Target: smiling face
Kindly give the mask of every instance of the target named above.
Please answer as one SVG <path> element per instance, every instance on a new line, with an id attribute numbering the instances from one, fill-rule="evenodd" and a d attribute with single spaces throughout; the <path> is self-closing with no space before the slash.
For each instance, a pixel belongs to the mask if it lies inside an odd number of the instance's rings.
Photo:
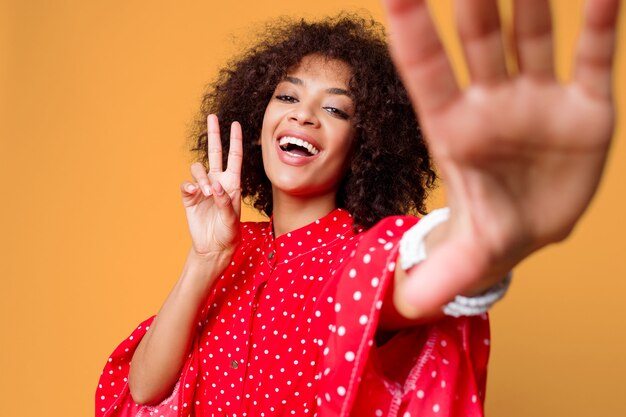
<path id="1" fill-rule="evenodd" d="M 304 198 L 309 197 L 334 199 L 339 185 L 349 163 L 349 157 L 355 136 L 354 120 L 354 104 L 349 94 L 348 88 L 351 72 L 347 64 L 341 61 L 329 59 L 316 55 L 311 55 L 303 58 L 299 65 L 290 71 L 284 79 L 278 84 L 265 112 L 261 135 L 262 154 L 265 171 L 272 184 L 272 191 L 275 200 L 282 195 Z"/>

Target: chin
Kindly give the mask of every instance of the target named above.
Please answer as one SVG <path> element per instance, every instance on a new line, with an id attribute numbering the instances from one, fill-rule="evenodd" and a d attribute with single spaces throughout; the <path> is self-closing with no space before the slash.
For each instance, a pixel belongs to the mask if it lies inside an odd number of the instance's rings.
<path id="1" fill-rule="evenodd" d="M 301 178 L 296 180 L 284 180 L 272 181 L 273 194 L 280 193 L 295 197 L 302 198 L 310 197 L 312 198 L 330 194 L 335 194 L 336 190 L 332 187 L 323 187 L 318 184 L 304 183 Z"/>

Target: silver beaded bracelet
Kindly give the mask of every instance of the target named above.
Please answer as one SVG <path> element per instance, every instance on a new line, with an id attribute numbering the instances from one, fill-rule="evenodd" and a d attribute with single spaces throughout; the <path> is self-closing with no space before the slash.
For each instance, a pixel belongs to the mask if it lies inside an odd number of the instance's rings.
<path id="1" fill-rule="evenodd" d="M 443 307 L 444 314 L 455 317 L 479 315 L 485 313 L 498 301 L 504 297 L 510 285 L 512 275 L 510 271 L 502 281 L 495 284 L 479 295 L 468 297 L 457 295 L 454 300 L 450 302 Z"/>
<path id="2" fill-rule="evenodd" d="M 450 215 L 450 208 L 441 208 L 432 211 L 421 219 L 419 222 L 405 233 L 400 241 L 399 249 L 400 255 L 400 265 L 405 271 L 427 258 L 425 243 L 425 237 L 438 225 L 448 220 Z M 450 302 L 443 307 L 444 314 L 455 317 L 479 315 L 488 311 L 492 305 L 504 297 L 507 291 L 511 281 L 511 273 L 509 272 L 504 279 L 477 296 L 468 297 L 457 295 L 454 300 Z"/>

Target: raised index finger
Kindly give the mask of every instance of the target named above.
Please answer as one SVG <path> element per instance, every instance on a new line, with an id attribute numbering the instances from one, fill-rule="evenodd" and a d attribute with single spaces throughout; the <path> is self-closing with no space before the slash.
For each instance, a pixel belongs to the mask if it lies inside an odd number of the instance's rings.
<path id="1" fill-rule="evenodd" d="M 242 134 L 241 125 L 236 121 L 231 124 L 230 142 L 227 165 L 227 170 L 237 175 L 241 176 L 241 170 L 243 154 L 242 143 Z"/>
<path id="2" fill-rule="evenodd" d="M 213 114 L 210 114 L 207 119 L 207 134 L 208 138 L 207 143 L 208 148 L 207 151 L 209 163 L 209 172 L 222 172 L 222 148 L 220 135 L 219 122 L 217 116 Z"/>

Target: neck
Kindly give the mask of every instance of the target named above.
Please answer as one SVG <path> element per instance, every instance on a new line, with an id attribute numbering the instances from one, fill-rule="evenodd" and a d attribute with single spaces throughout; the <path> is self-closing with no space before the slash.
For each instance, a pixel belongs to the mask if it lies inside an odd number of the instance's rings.
<path id="1" fill-rule="evenodd" d="M 273 220 L 274 236 L 277 237 L 302 227 L 328 214 L 336 208 L 335 195 L 330 195 L 300 197 L 283 194 L 274 189 L 273 200 Z"/>

